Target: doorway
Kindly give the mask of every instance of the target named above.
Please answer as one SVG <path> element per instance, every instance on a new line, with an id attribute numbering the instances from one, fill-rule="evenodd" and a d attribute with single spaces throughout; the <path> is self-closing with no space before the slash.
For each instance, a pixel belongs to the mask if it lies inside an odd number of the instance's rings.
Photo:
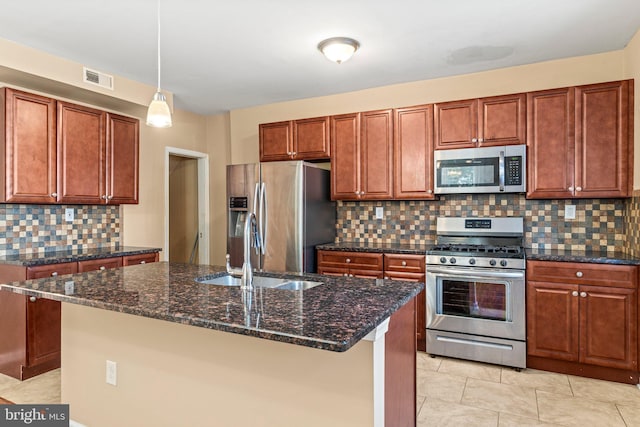
<path id="1" fill-rule="evenodd" d="M 165 245 L 164 260 L 174 262 L 197 264 L 209 264 L 209 241 L 208 154 L 168 147 L 166 150 L 165 169 Z"/>

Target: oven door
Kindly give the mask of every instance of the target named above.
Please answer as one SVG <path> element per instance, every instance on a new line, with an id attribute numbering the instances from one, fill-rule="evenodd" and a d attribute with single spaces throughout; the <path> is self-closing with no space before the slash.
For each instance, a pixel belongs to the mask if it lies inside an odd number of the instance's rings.
<path id="1" fill-rule="evenodd" d="M 426 282 L 427 296 L 427 329 L 464 333 L 485 336 L 521 340 L 525 340 L 526 335 L 525 316 L 525 272 L 521 270 L 511 270 L 441 266 L 427 266 Z"/>

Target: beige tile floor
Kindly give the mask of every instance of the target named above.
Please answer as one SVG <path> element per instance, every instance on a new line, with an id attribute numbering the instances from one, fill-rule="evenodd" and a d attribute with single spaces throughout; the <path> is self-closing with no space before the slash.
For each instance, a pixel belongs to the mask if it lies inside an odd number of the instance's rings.
<path id="1" fill-rule="evenodd" d="M 439 357 L 433 358 L 420 351 L 417 356 L 417 406 L 419 427 L 464 426 L 490 426 L 494 427 L 521 426 L 595 426 L 599 427 L 614 426 L 640 426 L 640 391 L 636 386 L 528 369 L 518 372 L 512 369 L 486 364 Z"/>
<path id="2" fill-rule="evenodd" d="M 480 426 L 502 427 L 513 426 L 598 426 L 640 426 L 640 390 L 635 386 L 527 369 L 519 373 L 512 369 L 486 364 L 439 357 L 432 358 L 420 351 L 417 356 L 417 393 L 418 427 L 450 426 L 455 427 Z M 60 403 L 60 370 L 56 370 L 22 382 L 0 374 L 0 396 L 16 403 Z"/>

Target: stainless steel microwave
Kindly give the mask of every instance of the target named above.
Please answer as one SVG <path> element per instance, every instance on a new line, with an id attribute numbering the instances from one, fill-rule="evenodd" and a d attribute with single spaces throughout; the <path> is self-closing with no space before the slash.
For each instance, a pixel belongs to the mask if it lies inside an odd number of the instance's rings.
<path id="1" fill-rule="evenodd" d="M 435 174 L 434 187 L 435 194 L 468 193 L 522 193 L 526 191 L 526 145 L 509 145 L 507 146 L 494 146 L 478 148 L 443 150 L 435 150 L 434 155 Z"/>

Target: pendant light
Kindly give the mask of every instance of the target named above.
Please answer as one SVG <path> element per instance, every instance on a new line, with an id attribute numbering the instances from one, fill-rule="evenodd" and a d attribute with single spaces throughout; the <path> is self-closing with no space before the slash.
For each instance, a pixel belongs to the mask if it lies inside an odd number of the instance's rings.
<path id="1" fill-rule="evenodd" d="M 350 59 L 359 47 L 359 43 L 353 39 L 345 37 L 334 37 L 322 41 L 318 44 L 318 48 L 326 58 L 339 64 Z"/>
<path id="2" fill-rule="evenodd" d="M 157 91 L 154 95 L 148 109 L 146 124 L 149 126 L 163 128 L 172 127 L 172 122 L 171 113 L 165 97 L 161 92 L 161 67 L 160 20 L 160 0 L 158 0 L 157 11 L 157 36 L 158 80 Z"/>

